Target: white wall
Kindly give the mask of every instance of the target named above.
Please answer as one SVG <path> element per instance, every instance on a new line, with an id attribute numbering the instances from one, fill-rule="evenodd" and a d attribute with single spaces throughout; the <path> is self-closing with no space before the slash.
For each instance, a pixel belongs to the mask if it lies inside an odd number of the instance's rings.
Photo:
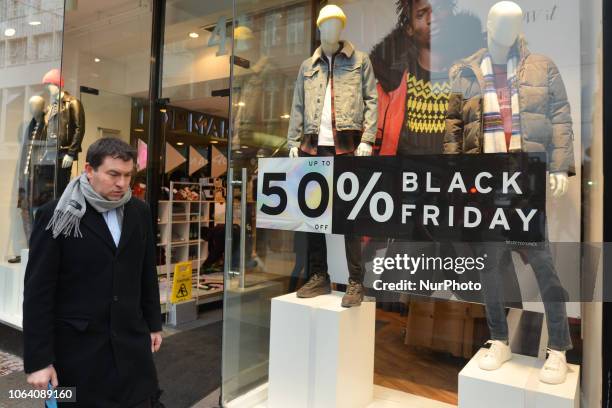
<path id="1" fill-rule="evenodd" d="M 86 130 L 82 145 L 83 151 L 79 156 L 78 165 L 79 172 L 84 167 L 86 151 L 91 144 L 101 137 L 100 128 L 118 130 L 120 134 L 112 135 L 130 143 L 131 105 L 131 98 L 127 96 L 101 91 L 99 95 L 95 95 L 86 93 L 81 94 L 81 100 L 86 116 Z"/>

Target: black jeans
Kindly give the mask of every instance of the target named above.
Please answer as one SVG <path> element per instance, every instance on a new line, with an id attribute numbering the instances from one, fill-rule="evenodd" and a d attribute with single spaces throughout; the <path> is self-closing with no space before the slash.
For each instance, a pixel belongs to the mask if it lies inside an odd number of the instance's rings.
<path id="1" fill-rule="evenodd" d="M 327 250 L 325 234 L 315 233 L 307 233 L 308 261 L 308 273 L 310 277 L 313 274 L 328 275 L 327 254 Z M 359 283 L 363 283 L 364 273 L 364 269 L 362 264 L 361 249 L 361 241 L 359 236 L 349 235 L 344 235 L 345 247 L 345 254 L 347 262 L 349 274 L 349 279 Z M 318 146 L 317 151 L 317 157 L 336 156 L 335 149 L 333 146 Z M 314 156 L 299 150 L 299 157 L 314 157 Z"/>

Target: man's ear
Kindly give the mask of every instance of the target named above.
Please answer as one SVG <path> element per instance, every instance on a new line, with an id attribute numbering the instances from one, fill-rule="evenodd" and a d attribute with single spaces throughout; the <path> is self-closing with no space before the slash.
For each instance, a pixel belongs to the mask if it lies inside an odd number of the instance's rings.
<path id="1" fill-rule="evenodd" d="M 94 169 L 89 163 L 85 163 L 84 170 L 87 175 L 88 178 L 91 182 L 91 179 L 93 175 Z"/>

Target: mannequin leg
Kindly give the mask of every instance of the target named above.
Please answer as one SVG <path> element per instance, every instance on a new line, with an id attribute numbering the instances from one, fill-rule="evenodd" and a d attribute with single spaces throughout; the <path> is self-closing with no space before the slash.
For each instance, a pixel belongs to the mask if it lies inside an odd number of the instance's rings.
<path id="1" fill-rule="evenodd" d="M 362 263 L 361 244 L 361 240 L 359 236 L 349 235 L 345 235 L 344 239 L 345 243 L 345 250 L 349 275 L 349 279 L 359 283 L 363 283 L 364 275 L 364 269 Z"/>
<path id="2" fill-rule="evenodd" d="M 62 168 L 62 164 L 63 158 L 66 154 L 58 154 L 58 158 L 55 171 L 56 175 L 55 186 L 55 192 L 56 198 L 59 198 L 62 194 L 67 186 L 70 180 L 71 168 Z"/>
<path id="3" fill-rule="evenodd" d="M 570 350 L 572 346 L 566 309 L 567 294 L 560 281 L 556 273 L 552 257 L 548 247 L 541 249 L 525 249 L 523 251 L 534 271 L 544 305 L 548 328 L 549 340 L 549 348 L 559 351 Z"/>
<path id="4" fill-rule="evenodd" d="M 474 255 L 476 257 L 486 256 L 485 267 L 480 272 L 480 276 L 486 309 L 487 322 L 490 332 L 490 339 L 507 342 L 509 337 L 504 301 L 503 279 L 501 275 L 499 259 L 500 260 L 504 252 L 503 244 L 491 243 L 489 244 L 479 243 L 473 245 Z"/>
<path id="5" fill-rule="evenodd" d="M 326 277 L 328 273 L 327 258 L 327 252 L 325 236 L 324 234 L 314 233 L 307 233 L 308 261 L 308 276 L 310 277 L 314 274 L 318 274 Z"/>

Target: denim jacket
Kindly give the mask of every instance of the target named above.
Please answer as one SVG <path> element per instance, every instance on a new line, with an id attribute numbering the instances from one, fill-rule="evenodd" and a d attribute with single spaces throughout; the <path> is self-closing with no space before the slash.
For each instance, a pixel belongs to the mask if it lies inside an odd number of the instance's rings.
<path id="1" fill-rule="evenodd" d="M 361 141 L 371 144 L 375 142 L 378 116 L 376 83 L 371 63 L 367 54 L 356 50 L 349 41 L 342 41 L 340 50 L 334 58 L 333 80 L 334 84 L 334 100 L 335 130 L 341 132 L 351 130 L 361 132 Z M 304 135 L 318 135 L 329 72 L 328 64 L 320 46 L 312 56 L 302 63 L 295 85 L 288 134 L 288 148 L 299 147 L 304 141 Z"/>

